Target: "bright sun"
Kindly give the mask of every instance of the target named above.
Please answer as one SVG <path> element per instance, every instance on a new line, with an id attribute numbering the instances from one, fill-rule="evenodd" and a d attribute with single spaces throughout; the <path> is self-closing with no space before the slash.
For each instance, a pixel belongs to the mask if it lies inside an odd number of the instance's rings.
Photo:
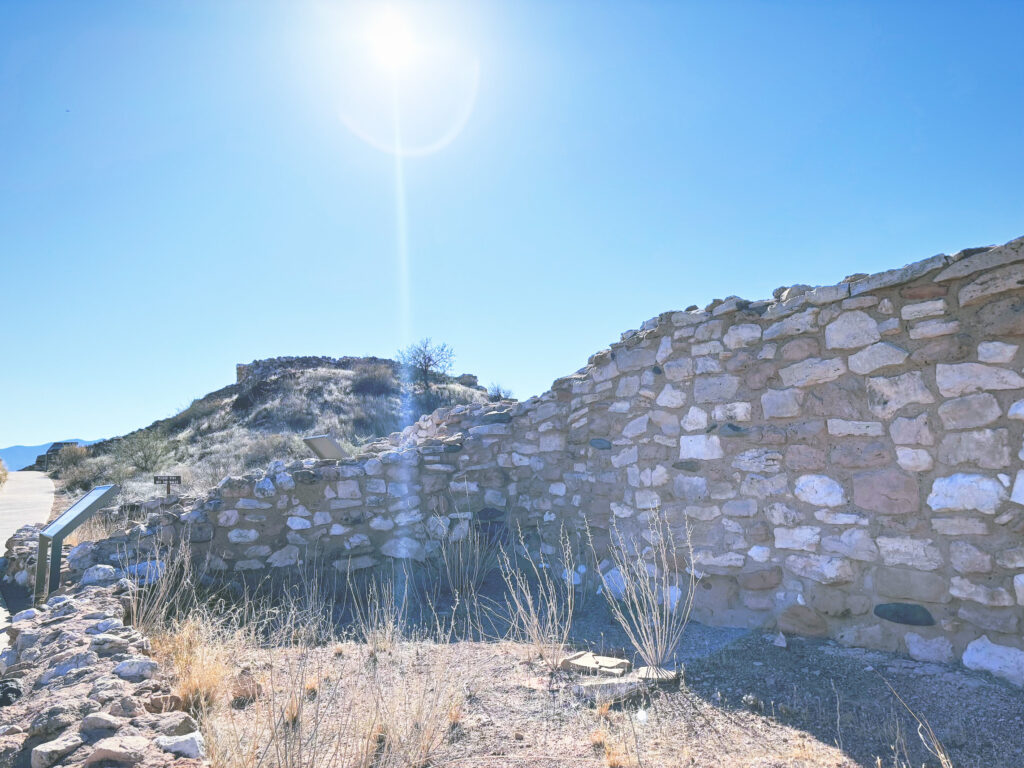
<path id="1" fill-rule="evenodd" d="M 368 30 L 368 40 L 373 56 L 380 67 L 393 74 L 397 74 L 408 68 L 416 52 L 416 43 L 412 28 L 407 18 L 395 9 L 390 7 L 382 9 L 372 20 Z"/>

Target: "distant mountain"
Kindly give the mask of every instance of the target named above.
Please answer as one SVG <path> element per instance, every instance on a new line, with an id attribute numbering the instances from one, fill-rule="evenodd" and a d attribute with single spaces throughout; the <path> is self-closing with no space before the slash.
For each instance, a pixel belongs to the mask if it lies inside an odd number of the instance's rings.
<path id="1" fill-rule="evenodd" d="M 33 464 L 38 456 L 44 453 L 53 444 L 52 442 L 31 446 L 16 445 L 0 449 L 0 458 L 10 471 L 16 471 Z M 70 440 L 53 442 L 76 442 L 82 445 L 92 445 L 102 441 L 96 440 L 68 439 Z"/>

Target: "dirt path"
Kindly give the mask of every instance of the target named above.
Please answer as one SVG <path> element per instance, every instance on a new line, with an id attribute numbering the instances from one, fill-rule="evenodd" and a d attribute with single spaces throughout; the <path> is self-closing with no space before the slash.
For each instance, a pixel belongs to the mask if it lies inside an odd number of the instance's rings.
<path id="1" fill-rule="evenodd" d="M 53 481 L 43 472 L 29 471 L 10 472 L 7 482 L 0 489 L 0 549 L 5 548 L 6 542 L 18 528 L 27 523 L 46 522 L 49 518 L 53 503 L 55 490 Z M 0 627 L 6 626 L 9 621 L 8 610 L 0 594 Z M 0 638 L 0 650 L 6 646 L 6 632 Z"/>

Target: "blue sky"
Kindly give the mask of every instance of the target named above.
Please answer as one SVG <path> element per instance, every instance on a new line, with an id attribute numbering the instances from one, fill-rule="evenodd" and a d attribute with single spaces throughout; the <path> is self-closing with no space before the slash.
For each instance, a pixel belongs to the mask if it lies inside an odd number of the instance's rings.
<path id="1" fill-rule="evenodd" d="M 429 336 L 454 346 L 457 367 L 530 397 L 650 316 L 732 294 L 761 299 L 783 283 L 822 283 L 1024 234 L 1024 63 L 1019 44 L 1024 2 L 552 2 L 394 3 L 418 47 L 404 70 L 385 74 L 365 42 L 380 7 L 340 3 L 133 2 L 0 2 L 0 315 L 5 333 L 0 360 L 0 445 L 114 435 L 146 424 L 233 380 L 235 363 L 276 355 L 392 355 L 405 339 Z M 408 242 L 408 310 L 405 314 L 397 250 L 395 157 L 373 145 L 389 142 L 389 77 L 399 81 L 404 145 L 449 141 L 434 152 L 402 158 Z"/>

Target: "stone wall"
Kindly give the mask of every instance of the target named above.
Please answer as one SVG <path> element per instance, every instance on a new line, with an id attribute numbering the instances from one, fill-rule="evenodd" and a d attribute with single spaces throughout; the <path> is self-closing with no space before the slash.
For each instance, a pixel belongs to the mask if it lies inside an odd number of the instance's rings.
<path id="1" fill-rule="evenodd" d="M 660 508 L 680 537 L 690 528 L 700 580 L 695 611 L 700 621 L 830 636 L 851 644 L 903 651 L 918 659 L 959 659 L 1024 684 L 1024 376 L 1024 237 L 995 249 L 975 249 L 824 287 L 792 286 L 766 301 L 727 300 L 650 319 L 543 394 L 527 401 L 441 409 L 350 462 L 274 464 L 264 473 L 225 480 L 211 496 L 188 506 L 153 506 L 148 524 L 135 533 L 169 544 L 185 538 L 212 568 L 228 573 L 286 568 L 317 554 L 342 569 L 371 566 L 386 558 L 426 558 L 444 536 L 463 536 L 474 518 L 494 519 L 507 513 L 529 529 L 541 547 L 553 543 L 561 526 L 593 528 L 600 547 L 613 520 L 625 534 L 643 534 L 649 513 Z"/>

